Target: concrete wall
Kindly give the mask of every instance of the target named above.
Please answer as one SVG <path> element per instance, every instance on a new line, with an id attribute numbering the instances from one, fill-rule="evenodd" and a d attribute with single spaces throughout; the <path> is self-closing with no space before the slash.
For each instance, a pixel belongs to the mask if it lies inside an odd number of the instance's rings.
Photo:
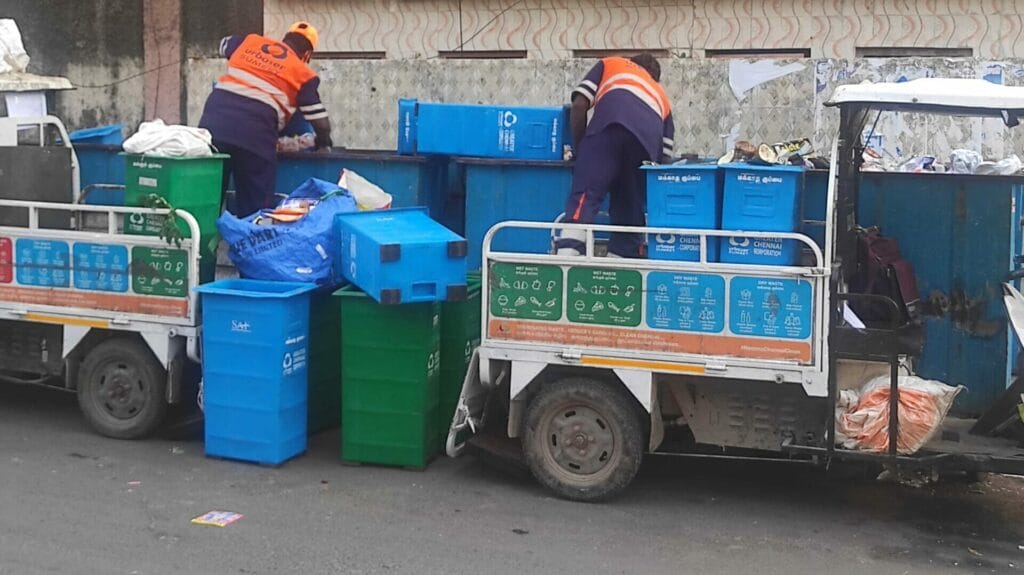
<path id="1" fill-rule="evenodd" d="M 345 0 L 266 0 L 266 28 L 268 33 L 279 34 L 295 19 L 307 19 L 322 29 L 322 49 L 334 51 L 381 51 L 395 59 L 435 57 L 442 50 L 526 50 L 528 58 L 555 59 L 570 57 L 578 49 L 664 49 L 686 57 L 703 58 L 706 50 L 741 49 L 810 49 L 812 58 L 854 58 L 858 47 L 972 48 L 972 57 L 989 58 L 1024 57 L 1024 1 L 1020 0 L 590 0 Z"/>
<path id="2" fill-rule="evenodd" d="M 796 61 L 801 69 L 754 87 L 737 98 L 729 81 L 742 79 L 751 72 L 749 66 L 774 66 L 775 60 L 763 64 L 717 60 L 663 59 L 663 82 L 675 108 L 676 152 L 719 156 L 738 139 L 748 139 L 757 143 L 811 137 L 818 149 L 828 154 L 837 125 L 837 112 L 823 107 L 837 85 L 865 81 L 898 81 L 923 77 L 983 77 L 1015 86 L 1024 83 L 1024 59 L 994 63 L 977 59 L 920 59 L 856 60 L 817 59 Z M 317 63 L 322 80 L 321 94 L 330 111 L 335 128 L 334 142 L 351 148 L 396 149 L 398 98 L 413 97 L 424 101 L 535 105 L 559 105 L 568 101 L 570 91 L 592 62 L 576 59 L 550 61 L 528 60 L 504 61 L 397 60 L 393 61 L 326 61 Z M 996 159 L 1013 152 L 1024 156 L 1024 135 L 1003 128 L 999 121 L 936 119 L 894 115 L 884 118 L 877 128 L 885 147 L 894 155 L 929 153 L 945 155 L 955 147 L 974 148 Z M 188 121 L 196 124 L 211 82 L 225 69 L 221 60 L 191 60 L 188 66 Z"/>
<path id="3" fill-rule="evenodd" d="M 134 128 L 142 119 L 144 107 L 143 88 L 144 55 L 142 34 L 143 20 L 142 2 L 138 0 L 4 0 L 0 5 L 0 17 L 11 17 L 17 21 L 27 50 L 31 58 L 30 71 L 34 73 L 68 77 L 79 89 L 59 93 L 55 99 L 55 112 L 64 119 L 70 129 L 113 123 L 122 123 Z"/>

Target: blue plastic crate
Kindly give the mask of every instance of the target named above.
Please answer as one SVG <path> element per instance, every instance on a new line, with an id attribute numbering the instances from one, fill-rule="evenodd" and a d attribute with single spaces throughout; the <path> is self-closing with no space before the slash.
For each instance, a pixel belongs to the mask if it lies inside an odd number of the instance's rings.
<path id="1" fill-rule="evenodd" d="M 647 224 L 652 227 L 670 227 L 700 229 L 721 229 L 722 172 L 717 165 L 697 164 L 645 166 L 647 189 Z M 652 234 L 648 239 L 648 254 L 651 259 L 685 261 L 699 261 L 700 240 L 698 236 L 663 234 Z M 708 238 L 708 261 L 714 262 L 718 260 L 719 238 Z"/>
<path id="2" fill-rule="evenodd" d="M 413 100 L 399 100 L 399 132 L 398 149 L 401 154 L 430 154 L 535 160 L 561 160 L 564 155 L 564 148 L 571 140 L 568 125 L 568 107 L 536 107 L 423 103 Z"/>
<path id="3" fill-rule="evenodd" d="M 777 232 L 794 232 L 800 229 L 800 203 L 804 185 L 804 168 L 795 166 L 763 166 L 744 164 L 728 164 L 723 167 L 725 172 L 722 217 L 722 230 Z M 802 244 L 796 240 L 760 239 L 733 237 L 722 242 L 720 248 L 720 261 L 727 263 L 774 265 L 795 265 L 799 260 Z"/>
<path id="4" fill-rule="evenodd" d="M 344 278 L 357 286 L 380 303 L 391 304 L 461 300 L 466 298 L 466 241 L 429 217 L 425 210 L 413 208 L 337 215 L 335 221 L 337 233 L 340 239 L 340 270 Z"/>
<path id="5" fill-rule="evenodd" d="M 313 284 L 231 279 L 206 284 L 194 289 L 202 295 L 203 327 L 202 331 L 206 455 L 276 466 L 304 452 L 307 446 L 307 386 L 310 292 L 315 288 Z"/>

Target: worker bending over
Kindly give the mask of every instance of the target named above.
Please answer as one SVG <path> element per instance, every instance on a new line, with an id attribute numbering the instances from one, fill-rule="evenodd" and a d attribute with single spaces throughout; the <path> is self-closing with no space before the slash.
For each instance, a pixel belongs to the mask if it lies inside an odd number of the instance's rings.
<path id="1" fill-rule="evenodd" d="M 570 119 L 576 158 L 571 192 L 567 201 L 565 222 L 592 224 L 604 200 L 610 193 L 609 214 L 612 225 L 645 226 L 646 198 L 640 167 L 645 160 L 667 162 L 673 148 L 674 126 L 669 101 L 660 83 L 660 64 L 651 54 L 641 54 L 629 59 L 618 57 L 605 58 L 595 65 L 572 93 Z M 612 233 L 609 245 L 609 255 L 632 258 L 643 257 L 644 237 L 640 234 Z M 560 255 L 579 255 L 585 251 L 585 234 L 577 230 L 563 230 L 556 246 Z M 593 115 L 588 125 L 587 115 L 592 108 Z"/>
<path id="2" fill-rule="evenodd" d="M 244 216 L 274 205 L 276 170 L 276 147 L 278 136 L 298 110 L 311 124 L 316 134 L 316 145 L 319 150 L 332 147 L 330 120 L 318 92 L 320 80 L 308 65 L 318 40 L 318 33 L 310 23 L 300 22 L 293 25 L 281 42 L 256 34 L 231 36 L 223 39 L 220 47 L 220 56 L 228 58 L 228 71 L 218 81 L 206 102 L 200 125 L 211 132 L 214 145 L 220 151 L 231 156 L 225 166 L 224 181 L 225 190 L 229 176 L 234 175 L 236 195 L 236 215 Z"/>

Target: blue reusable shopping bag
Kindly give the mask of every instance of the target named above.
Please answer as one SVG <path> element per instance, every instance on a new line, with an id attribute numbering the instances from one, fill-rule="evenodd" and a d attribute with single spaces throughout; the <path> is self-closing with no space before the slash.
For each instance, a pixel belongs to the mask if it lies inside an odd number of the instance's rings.
<path id="1" fill-rule="evenodd" d="M 335 214 L 357 211 L 356 202 L 349 193 L 335 184 L 311 177 L 293 191 L 284 202 L 306 199 L 318 200 L 317 204 L 307 215 L 292 223 L 267 223 L 269 210 L 264 210 L 241 219 L 225 211 L 217 222 L 219 232 L 229 246 L 228 255 L 243 278 L 262 280 L 310 282 L 325 285 L 333 283 L 334 254 L 338 252 L 338 239 L 332 228 Z"/>

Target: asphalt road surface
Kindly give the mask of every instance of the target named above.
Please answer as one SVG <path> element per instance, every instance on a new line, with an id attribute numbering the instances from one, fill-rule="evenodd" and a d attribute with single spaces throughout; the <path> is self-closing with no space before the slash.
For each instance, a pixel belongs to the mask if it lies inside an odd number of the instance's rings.
<path id="1" fill-rule="evenodd" d="M 627 495 L 607 504 L 575 504 L 552 498 L 528 478 L 498 471 L 473 458 L 438 459 L 425 472 L 339 465 L 336 433 L 326 432 L 313 438 L 308 454 L 277 469 L 206 459 L 200 439 L 183 437 L 130 442 L 105 439 L 94 434 L 80 416 L 72 396 L 48 390 L 0 385 L 0 574 L 71 573 L 75 574 L 366 573 L 460 574 L 503 573 L 593 573 L 914 574 L 1018 572 L 1024 565 L 1024 482 L 1014 477 L 988 477 L 981 484 L 950 483 L 916 488 L 825 474 L 819 470 L 765 463 L 727 463 L 663 457 L 650 458 Z M 192 525 L 189 520 L 212 509 L 244 513 L 242 520 L 223 528 Z"/>

